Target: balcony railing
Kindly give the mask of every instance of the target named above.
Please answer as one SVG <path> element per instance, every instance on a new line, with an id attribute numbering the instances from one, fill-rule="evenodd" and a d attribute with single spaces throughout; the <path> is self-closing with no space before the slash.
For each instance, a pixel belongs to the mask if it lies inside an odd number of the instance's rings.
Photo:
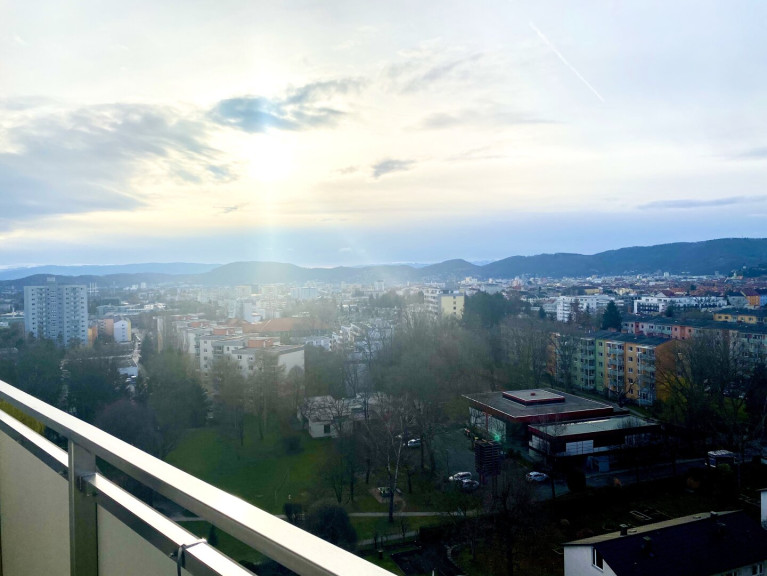
<path id="1" fill-rule="evenodd" d="M 66 452 L 5 412 L 0 411 L 0 576 L 54 575 L 83 576 L 134 574 L 168 576 L 179 573 L 206 576 L 244 576 L 252 573 L 107 479 L 97 470 L 97 457 L 251 547 L 297 573 L 305 575 L 384 575 L 388 572 L 192 476 L 1 381 L 0 398 L 69 440 Z"/>

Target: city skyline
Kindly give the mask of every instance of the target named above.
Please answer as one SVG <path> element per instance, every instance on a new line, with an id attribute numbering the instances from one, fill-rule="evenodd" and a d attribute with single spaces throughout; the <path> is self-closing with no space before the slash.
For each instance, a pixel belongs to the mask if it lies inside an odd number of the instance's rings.
<path id="1" fill-rule="evenodd" d="M 0 26 L 3 82 L 0 86 L 0 267 L 149 262 L 281 261 L 306 266 L 358 265 L 391 262 L 437 262 L 452 258 L 480 261 L 551 252 L 595 253 L 620 247 L 730 237 L 763 237 L 767 218 L 767 148 L 762 110 L 767 86 L 763 73 L 767 43 L 759 30 L 767 9 L 754 1 L 740 4 L 659 3 L 570 5 L 490 2 L 469 9 L 461 3 L 360 5 L 342 1 L 316 6 L 302 1 L 263 6 L 240 2 L 183 4 L 137 2 L 130 10 L 83 1 L 74 8 L 43 1 L 10 6 Z"/>

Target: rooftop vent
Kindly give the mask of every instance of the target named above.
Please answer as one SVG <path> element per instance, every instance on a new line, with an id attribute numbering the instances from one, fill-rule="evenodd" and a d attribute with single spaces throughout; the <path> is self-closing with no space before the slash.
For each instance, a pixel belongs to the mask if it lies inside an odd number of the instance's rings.
<path id="1" fill-rule="evenodd" d="M 643 537 L 642 550 L 646 555 L 651 557 L 653 556 L 652 543 L 652 539 L 648 536 Z"/>

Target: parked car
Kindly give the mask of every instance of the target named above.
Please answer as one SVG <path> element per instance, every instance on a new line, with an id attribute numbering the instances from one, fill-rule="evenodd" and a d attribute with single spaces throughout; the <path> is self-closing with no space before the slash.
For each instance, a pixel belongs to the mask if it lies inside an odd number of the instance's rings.
<path id="1" fill-rule="evenodd" d="M 479 481 L 468 479 L 461 482 L 461 489 L 466 492 L 472 492 L 478 489 L 480 485 Z"/>
<path id="2" fill-rule="evenodd" d="M 416 448 L 421 446 L 421 440 L 419 439 L 410 439 L 412 440 L 408 440 L 407 445 L 408 448 Z"/>
<path id="3" fill-rule="evenodd" d="M 449 482 L 461 482 L 465 480 L 471 480 L 473 475 L 469 472 L 458 472 L 448 478 Z"/>
<path id="4" fill-rule="evenodd" d="M 526 474 L 526 480 L 530 482 L 544 482 L 548 480 L 550 476 L 541 472 L 533 471 Z"/>
<path id="5" fill-rule="evenodd" d="M 391 494 L 391 489 L 388 487 L 378 487 L 377 489 L 379 493 L 379 494 L 382 498 L 386 498 L 390 496 Z"/>

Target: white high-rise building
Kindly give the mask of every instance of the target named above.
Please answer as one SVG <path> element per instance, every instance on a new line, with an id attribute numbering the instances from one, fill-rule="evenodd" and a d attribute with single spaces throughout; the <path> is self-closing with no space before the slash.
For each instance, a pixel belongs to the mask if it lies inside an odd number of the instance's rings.
<path id="1" fill-rule="evenodd" d="M 88 320 L 87 287 L 83 285 L 63 285 L 52 282 L 43 286 L 25 286 L 24 291 L 25 319 L 25 330 L 27 334 L 31 334 L 36 338 L 45 338 L 53 340 L 65 347 L 76 341 L 84 345 L 88 343 Z"/>

